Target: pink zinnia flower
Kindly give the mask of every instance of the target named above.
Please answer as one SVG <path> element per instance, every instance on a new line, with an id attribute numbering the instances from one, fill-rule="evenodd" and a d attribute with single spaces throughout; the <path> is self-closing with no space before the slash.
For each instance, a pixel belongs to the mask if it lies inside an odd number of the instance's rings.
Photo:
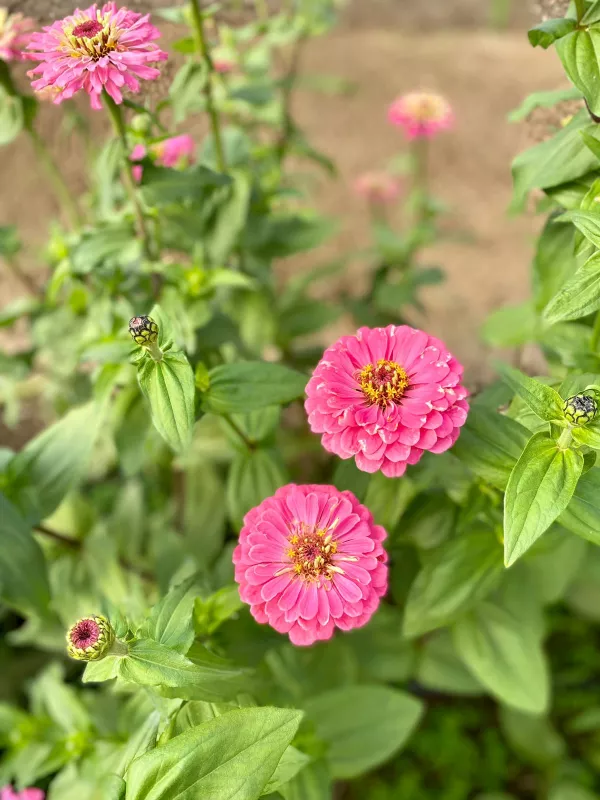
<path id="1" fill-rule="evenodd" d="M 463 368 L 439 340 L 407 325 L 397 326 L 391 325 L 386 328 L 361 328 L 354 336 L 344 336 L 326 350 L 307 385 L 305 406 L 312 431 L 321 434 L 324 448 L 344 459 L 354 457 L 359 469 L 371 473 L 381 470 L 387 477 L 398 477 L 404 474 L 408 464 L 416 464 L 426 450 L 441 454 L 455 443 L 468 412 L 467 391 L 460 383 Z"/>
<path id="2" fill-rule="evenodd" d="M 29 42 L 32 32 L 35 27 L 35 23 L 33 19 L 24 17 L 21 13 L 10 14 L 6 8 L 0 7 L 0 59 L 7 62 L 24 58 L 23 50 Z"/>
<path id="3" fill-rule="evenodd" d="M 82 89 L 89 93 L 92 108 L 101 109 L 100 99 L 104 89 L 120 105 L 123 86 L 136 93 L 140 90 L 139 79 L 152 80 L 159 76 L 159 70 L 149 64 L 167 59 L 167 54 L 152 43 L 161 34 L 149 21 L 149 15 L 142 16 L 125 8 L 117 9 L 114 2 L 108 2 L 100 9 L 96 3 L 84 11 L 76 9 L 73 15 L 44 28 L 43 32 L 33 34 L 28 47 L 28 58 L 40 61 L 39 65 L 29 72 L 29 76 L 40 75 L 31 85 L 37 92 L 50 86 L 58 89 L 53 101 L 57 104 L 71 97 Z"/>
<path id="4" fill-rule="evenodd" d="M 0 790 L 0 800 L 44 800 L 45 794 L 41 789 L 35 788 L 27 788 L 17 793 L 12 787 L 6 786 Z"/>
<path id="5" fill-rule="evenodd" d="M 227 74 L 233 71 L 236 65 L 234 60 L 228 53 L 215 50 L 212 54 L 212 63 L 215 71 L 222 74 Z"/>
<path id="6" fill-rule="evenodd" d="M 385 205 L 393 203 L 399 196 L 401 187 L 400 183 L 394 176 L 384 172 L 370 172 L 362 175 L 355 181 L 355 190 L 358 195 L 363 197 L 370 203 L 377 205 Z"/>
<path id="7" fill-rule="evenodd" d="M 335 627 L 346 630 L 362 626 L 371 618 L 387 588 L 387 556 L 382 544 L 387 534 L 382 527 L 374 524 L 371 513 L 348 491 L 341 492 L 332 486 L 290 484 L 279 489 L 274 496 L 266 499 L 246 515 L 233 558 L 241 599 L 250 605 L 251 614 L 260 623 L 267 623 L 279 632 L 288 634 L 294 645 L 308 645 L 332 637 Z"/>
<path id="8" fill-rule="evenodd" d="M 163 140 L 150 146 L 150 155 L 157 164 L 170 168 L 184 168 L 195 162 L 196 156 L 196 144 L 189 134 L 183 134 Z M 132 161 L 138 161 L 144 158 L 148 152 L 143 144 L 137 144 L 129 156 Z M 136 164 L 133 168 L 133 173 L 136 180 L 140 182 L 143 172 L 143 167 Z"/>
<path id="9" fill-rule="evenodd" d="M 440 131 L 451 127 L 454 120 L 453 113 L 450 105 L 446 99 L 440 95 L 426 92 L 413 92 L 400 97 L 393 102 L 388 111 L 388 118 L 391 123 L 404 129 L 408 139 L 425 138 L 430 138 Z"/>

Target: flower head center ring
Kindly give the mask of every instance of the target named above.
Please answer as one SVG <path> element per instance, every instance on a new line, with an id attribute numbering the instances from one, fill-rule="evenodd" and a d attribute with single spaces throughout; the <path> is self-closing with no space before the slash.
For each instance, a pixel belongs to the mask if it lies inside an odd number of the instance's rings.
<path id="1" fill-rule="evenodd" d="M 110 24 L 106 25 L 96 19 L 86 19 L 72 28 L 71 32 L 66 31 L 69 48 L 74 56 L 87 56 L 97 61 L 103 56 L 117 48 L 118 32 Z"/>
<path id="2" fill-rule="evenodd" d="M 356 376 L 361 389 L 367 401 L 371 405 L 376 404 L 385 409 L 388 404 L 398 402 L 402 397 L 409 383 L 406 371 L 397 362 L 381 359 L 374 364 L 370 363 L 363 367 Z"/>
<path id="3" fill-rule="evenodd" d="M 328 529 L 318 528 L 314 529 L 303 523 L 299 523 L 288 538 L 290 546 L 285 555 L 292 561 L 291 570 L 298 576 L 307 581 L 316 581 L 322 578 L 330 581 L 334 572 L 344 572 L 340 568 L 335 566 L 332 560 L 338 549 L 337 542 L 333 541 L 332 533 Z M 290 571 L 289 567 L 284 571 Z"/>

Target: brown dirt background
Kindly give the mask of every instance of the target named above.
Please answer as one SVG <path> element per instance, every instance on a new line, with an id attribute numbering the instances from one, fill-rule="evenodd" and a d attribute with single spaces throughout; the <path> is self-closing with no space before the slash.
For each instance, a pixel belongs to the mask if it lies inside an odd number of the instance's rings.
<path id="1" fill-rule="evenodd" d="M 448 206 L 453 227 L 465 235 L 442 242 L 426 254 L 426 263 L 440 265 L 447 273 L 446 284 L 426 290 L 426 317 L 414 319 L 442 338 L 465 364 L 471 384 L 489 377 L 489 354 L 479 338 L 479 328 L 491 310 L 526 298 L 529 291 L 529 269 L 533 240 L 541 221 L 533 216 L 510 218 L 506 215 L 511 191 L 510 162 L 528 141 L 523 126 L 510 125 L 505 117 L 530 91 L 557 88 L 563 81 L 561 66 L 553 53 L 530 48 L 526 35 L 527 26 L 536 19 L 526 0 L 514 0 L 510 27 L 494 32 L 486 23 L 490 0 L 355 0 L 344 13 L 341 25 L 331 34 L 310 43 L 303 57 L 304 72 L 337 75 L 354 83 L 357 90 L 350 96 L 328 96 L 300 91 L 295 110 L 310 139 L 338 163 L 340 179 L 319 185 L 315 200 L 322 211 L 340 220 L 340 234 L 320 255 L 326 258 L 368 244 L 368 219 L 363 205 L 352 193 L 353 180 L 361 172 L 382 166 L 405 148 L 401 135 L 386 123 L 385 110 L 396 95 L 419 86 L 445 93 L 455 107 L 456 129 L 439 137 L 432 148 L 431 179 L 436 195 Z M 17 224 L 25 242 L 40 247 L 57 208 L 38 171 L 28 142 L 21 140 L 0 151 L 0 224 Z M 66 177 L 75 192 L 83 190 L 88 164 L 76 141 L 65 140 L 60 130 L 61 109 L 44 107 L 41 118 L 43 133 L 59 155 Z M 59 16 L 72 10 L 72 0 L 21 0 L 10 7 L 41 17 Z M 1 305 L 22 292 L 7 275 L 0 273 Z M 357 264 L 344 279 L 350 286 L 364 275 L 366 264 Z M 141 10 L 166 5 L 157 0 L 131 1 L 129 5 Z M 300 270 L 308 261 L 300 259 L 291 268 Z M 102 119 L 93 117 L 93 127 L 102 129 Z"/>

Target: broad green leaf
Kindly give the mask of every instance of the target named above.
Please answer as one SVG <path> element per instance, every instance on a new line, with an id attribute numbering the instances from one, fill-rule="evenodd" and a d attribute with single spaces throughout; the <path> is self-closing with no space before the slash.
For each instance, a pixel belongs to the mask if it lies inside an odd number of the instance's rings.
<path id="1" fill-rule="evenodd" d="M 484 602 L 473 612 L 458 622 L 454 628 L 454 640 L 458 653 L 471 672 L 489 692 L 502 702 L 510 706 L 529 713 L 539 714 L 545 712 L 548 706 L 550 694 L 548 668 L 539 639 L 533 635 L 530 627 L 518 614 L 514 614 L 499 606 Z"/>
<path id="2" fill-rule="evenodd" d="M 24 614 L 36 614 L 43 618 L 47 616 L 50 603 L 50 591 L 43 554 L 38 544 L 33 537 L 30 529 L 13 505 L 0 492 L 0 597 L 4 603 Z"/>
<path id="3" fill-rule="evenodd" d="M 126 800 L 195 800 L 199 798 L 247 800 L 257 800 L 274 772 L 296 732 L 302 716 L 300 711 L 266 707 L 234 710 L 187 731 L 135 760 L 126 774 L 127 789 Z"/>
<path id="4" fill-rule="evenodd" d="M 209 72 L 205 61 L 199 62 L 189 59 L 177 72 L 169 89 L 169 94 L 175 123 L 180 123 L 191 113 L 202 110 L 205 102 L 203 91 L 209 78 Z M 178 22 L 185 22 L 181 18 Z"/>
<path id="5" fill-rule="evenodd" d="M 565 743 L 547 717 L 527 714 L 505 706 L 500 709 L 500 720 L 503 732 L 514 751 L 523 759 L 539 767 L 544 768 L 562 759 L 566 750 Z"/>
<path id="6" fill-rule="evenodd" d="M 529 439 L 529 431 L 519 423 L 503 414 L 473 404 L 466 422 L 461 430 L 461 434 L 452 452 L 477 475 L 500 489 L 505 488 L 514 467 Z"/>
<path id="7" fill-rule="evenodd" d="M 560 451 L 555 442 L 547 433 L 538 433 L 531 438 L 511 474 L 505 496 L 504 524 L 505 564 L 509 566 L 522 556 L 566 508 L 572 497 L 583 468 L 583 457 L 580 452 L 572 450 Z"/>
<path id="8" fill-rule="evenodd" d="M 503 307 L 493 312 L 487 319 L 482 329 L 482 335 L 485 342 L 494 347 L 512 347 L 521 345 L 537 338 L 539 324 L 538 317 L 531 301 L 517 305 Z"/>
<path id="9" fill-rule="evenodd" d="M 600 545 L 600 468 L 594 467 L 582 476 L 578 483 L 572 498 L 569 504 L 558 520 L 564 527 L 596 545 Z"/>
<path id="10" fill-rule="evenodd" d="M 28 518 L 37 521 L 49 516 L 58 506 L 67 493 L 82 479 L 103 419 L 102 409 L 93 402 L 68 412 L 63 418 L 30 441 L 21 452 L 17 454 L 8 466 L 9 482 L 7 490 L 10 499 L 23 510 Z"/>
<path id="11" fill-rule="evenodd" d="M 560 216 L 558 222 L 567 221 L 572 222 L 588 241 L 590 241 L 596 248 L 600 248 L 600 212 L 589 210 L 574 210 L 566 212 Z M 593 138 L 594 143 L 600 147 L 600 142 Z"/>
<path id="12" fill-rule="evenodd" d="M 542 311 L 576 270 L 577 266 L 574 251 L 575 230 L 571 224 L 557 222 L 555 217 L 550 217 L 546 223 L 537 243 L 536 253 L 533 262 L 533 283 L 536 311 Z"/>
<path id="13" fill-rule="evenodd" d="M 193 699 L 216 700 L 223 700 L 223 683 L 229 684 L 231 672 L 220 667 L 220 659 L 211 660 L 207 655 L 206 664 L 201 665 L 192 659 L 193 651 L 187 657 L 152 640 L 137 640 L 130 645 L 128 655 L 120 660 L 119 669 L 119 676 L 127 681 L 145 686 L 173 688 L 175 692 L 165 692 L 169 696 L 178 697 L 178 691 L 182 689 L 182 696 L 186 697 L 186 689 L 193 689 Z"/>
<path id="14" fill-rule="evenodd" d="M 285 800 L 331 800 L 332 796 L 331 776 L 325 760 L 320 760 L 312 762 L 307 766 L 287 784 L 280 787 L 279 792 Z"/>
<path id="15" fill-rule="evenodd" d="M 589 789 L 584 787 L 573 781 L 567 780 L 561 780 L 552 787 L 548 795 L 548 800 L 598 800 L 598 795 Z"/>
<path id="16" fill-rule="evenodd" d="M 364 503 L 371 512 L 376 523 L 383 526 L 387 531 L 393 531 L 417 491 L 411 481 L 407 478 L 400 481 L 385 476 L 379 472 L 370 476 Z"/>
<path id="17" fill-rule="evenodd" d="M 567 282 L 549 303 L 544 311 L 544 316 L 548 323 L 552 324 L 564 320 L 574 320 L 588 315 L 600 308 L 600 253 L 596 253 L 587 260 Z"/>
<path id="18" fill-rule="evenodd" d="M 246 223 L 251 193 L 251 181 L 246 171 L 239 170 L 232 173 L 233 182 L 226 190 L 227 196 L 224 202 L 220 203 L 217 209 L 215 221 L 204 240 L 205 246 L 213 264 L 225 263 Z"/>
<path id="19" fill-rule="evenodd" d="M 30 693 L 32 704 L 38 714 L 45 714 L 69 734 L 91 730 L 92 721 L 89 713 L 73 686 L 65 683 L 64 678 L 64 669 L 57 663 L 52 663 L 39 675 L 31 686 Z"/>
<path id="20" fill-rule="evenodd" d="M 415 676 L 420 684 L 431 690 L 456 695 L 481 695 L 484 691 L 482 685 L 469 671 L 458 656 L 450 632 L 446 630 L 437 633 L 431 637 L 427 637 L 419 651 L 419 659 Z"/>
<path id="21" fill-rule="evenodd" d="M 583 539 L 569 534 L 565 529 L 558 524 L 554 524 L 529 552 L 530 557 L 524 563 L 528 573 L 527 578 L 527 584 L 533 588 L 544 603 L 548 604 L 555 603 L 562 599 L 569 586 L 576 576 L 588 551 L 588 547 Z"/>
<path id="22" fill-rule="evenodd" d="M 196 597 L 194 604 L 194 627 L 200 638 L 212 635 L 220 626 L 224 622 L 232 617 L 243 605 L 239 595 L 239 589 L 236 583 L 222 588 L 206 598 Z"/>
<path id="23" fill-rule="evenodd" d="M 145 163 L 140 191 L 146 203 L 152 206 L 163 206 L 173 204 L 186 204 L 194 201 L 200 203 L 206 200 L 215 190 L 232 182 L 229 177 L 216 172 L 201 164 L 182 170 L 163 167 Z"/>
<path id="24" fill-rule="evenodd" d="M 242 413 L 276 404 L 282 405 L 304 396 L 307 379 L 305 375 L 280 364 L 268 362 L 252 362 L 248 361 L 216 366 L 210 373 L 210 387 L 203 397 L 203 404 L 206 410 L 217 414 Z"/>
<path id="25" fill-rule="evenodd" d="M 543 108 L 552 107 L 561 102 L 577 99 L 581 97 L 581 93 L 575 87 L 546 91 L 541 91 L 532 93 L 524 100 L 520 106 L 508 114 L 508 120 L 514 123 L 523 121 L 534 111 L 538 108 Z"/>
<path id="26" fill-rule="evenodd" d="M 402 611 L 387 604 L 381 604 L 375 615 L 369 620 L 369 624 L 354 631 L 345 637 L 345 641 L 355 654 L 362 681 L 400 683 L 410 678 L 415 660 L 415 648 L 413 643 L 407 641 L 402 632 Z M 340 686 L 335 681 L 332 686 Z"/>
<path id="27" fill-rule="evenodd" d="M 181 653 L 186 653 L 192 644 L 194 639 L 193 608 L 195 599 L 199 592 L 196 574 L 171 589 L 167 594 L 153 609 L 149 618 L 142 626 L 139 632 L 139 636 L 151 639 Z"/>
<path id="28" fill-rule="evenodd" d="M 435 549 L 424 565 L 411 587 L 406 604 L 404 623 L 404 635 L 411 637 L 418 636 L 450 623 L 484 597 L 495 587 L 503 570 L 501 545 L 490 532 L 459 535 Z"/>
<path id="29" fill-rule="evenodd" d="M 284 752 L 279 763 L 269 781 L 261 794 L 265 795 L 278 790 L 285 784 L 296 776 L 311 760 L 309 756 L 290 745 Z"/>
<path id="30" fill-rule="evenodd" d="M 571 81 L 583 94 L 592 113 L 600 115 L 600 69 L 598 61 L 598 52 L 600 48 L 600 32 L 593 27 L 589 29 L 578 29 L 566 34 L 562 31 L 556 43 L 556 49 L 567 75 Z"/>
<path id="31" fill-rule="evenodd" d="M 194 422 L 194 408 L 195 388 L 194 373 L 184 353 L 171 351 L 165 353 L 160 363 L 155 361 L 147 355 L 138 368 L 138 378 L 141 390 L 149 402 L 155 427 L 172 449 L 178 452 L 186 450 L 191 442 Z"/>
<path id="32" fill-rule="evenodd" d="M 543 21 L 529 30 L 528 35 L 529 40 L 532 46 L 539 46 L 546 49 L 559 39 L 574 31 L 577 26 L 577 20 L 569 18 L 554 18 Z"/>
<path id="33" fill-rule="evenodd" d="M 74 273 L 82 275 L 89 274 L 96 269 L 108 266 L 128 266 L 141 258 L 141 246 L 132 224 L 124 221 L 97 227 L 84 233 L 70 253 Z"/>
<path id="34" fill-rule="evenodd" d="M 186 540 L 200 567 L 207 570 L 223 547 L 225 529 L 226 501 L 223 484 L 216 470 L 205 458 L 195 459 L 186 465 L 184 476 L 184 490 L 183 523 Z"/>
<path id="35" fill-rule="evenodd" d="M 241 527 L 245 514 L 269 496 L 273 495 L 278 488 L 288 482 L 286 472 L 275 451 L 257 449 L 236 455 L 231 465 L 228 478 L 227 491 L 227 501 L 230 517 L 237 528 Z"/>
<path id="36" fill-rule="evenodd" d="M 504 381 L 523 399 L 535 414 L 543 420 L 548 421 L 564 420 L 563 406 L 565 402 L 554 389 L 536 380 L 525 375 L 518 370 L 506 364 L 499 362 L 496 367 Z"/>
<path id="37" fill-rule="evenodd" d="M 598 423 L 583 427 L 577 427 L 573 428 L 572 433 L 574 441 L 581 445 L 585 445 L 596 450 L 600 450 L 600 425 Z"/>
<path id="38" fill-rule="evenodd" d="M 385 762 L 403 746 L 416 727 L 423 712 L 423 705 L 420 700 L 404 692 L 382 686 L 362 685 L 335 689 L 312 698 L 305 704 L 307 718 L 315 725 L 316 733 L 328 746 L 327 757 L 333 777 L 337 779 L 351 779 Z"/>

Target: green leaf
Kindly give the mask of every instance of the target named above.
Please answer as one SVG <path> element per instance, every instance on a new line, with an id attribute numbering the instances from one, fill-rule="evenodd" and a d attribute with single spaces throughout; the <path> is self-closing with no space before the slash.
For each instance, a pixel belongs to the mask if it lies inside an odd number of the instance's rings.
<path id="1" fill-rule="evenodd" d="M 17 138 L 23 128 L 24 118 L 23 104 L 21 96 L 9 94 L 4 87 L 0 86 L 0 146 L 7 145 Z"/>
<path id="2" fill-rule="evenodd" d="M 500 720 L 503 732 L 512 748 L 521 758 L 541 768 L 545 768 L 563 759 L 566 751 L 565 743 L 548 718 L 524 713 L 508 707 L 501 707 L 500 712 Z"/>
<path id="3" fill-rule="evenodd" d="M 545 108 L 552 107 L 561 102 L 577 99 L 581 98 L 581 93 L 574 87 L 570 87 L 566 89 L 561 89 L 535 92 L 529 95 L 518 108 L 512 111 L 508 116 L 508 120 L 513 123 L 523 121 L 534 111 L 538 108 Z"/>
<path id="4" fill-rule="evenodd" d="M 309 756 L 290 745 L 285 751 L 276 769 L 263 791 L 261 795 L 266 795 L 277 790 L 293 778 L 311 761 Z"/>
<path id="5" fill-rule="evenodd" d="M 574 441 L 581 445 L 584 445 L 596 450 L 600 450 L 600 425 L 598 423 L 583 427 L 576 427 L 572 429 L 572 433 Z"/>
<path id="6" fill-rule="evenodd" d="M 574 210 L 566 212 L 559 217 L 558 221 L 571 221 L 575 226 L 584 236 L 589 241 L 597 248 L 600 248 L 600 213 L 588 210 Z M 593 138 L 594 143 L 600 147 L 600 142 Z"/>
<path id="7" fill-rule="evenodd" d="M 0 492 L 0 597 L 4 603 L 24 614 L 36 614 L 43 618 L 47 616 L 50 603 L 50 591 L 43 553 L 33 537 L 29 528 L 12 504 Z"/>
<path id="8" fill-rule="evenodd" d="M 448 624 L 492 591 L 503 571 L 502 548 L 491 532 L 462 535 L 447 542 L 436 549 L 427 560 L 411 587 L 406 604 L 404 623 L 404 635 L 410 637 L 418 636 Z"/>
<path id="9" fill-rule="evenodd" d="M 203 165 L 198 165 L 182 170 L 163 167 L 145 163 L 140 191 L 146 203 L 151 206 L 162 206 L 174 204 L 200 203 L 207 200 L 215 190 L 230 183 L 231 178 L 216 172 Z"/>
<path id="10" fill-rule="evenodd" d="M 527 376 L 506 364 L 499 362 L 496 366 L 503 379 L 527 404 L 538 417 L 546 421 L 564 421 L 563 405 L 564 401 L 554 389 L 534 379 Z"/>
<path id="11" fill-rule="evenodd" d="M 37 521 L 49 516 L 58 506 L 67 493 L 82 479 L 103 419 L 102 409 L 94 402 L 72 410 L 56 423 L 29 442 L 22 451 L 15 456 L 8 466 L 9 484 L 6 491 L 10 499 L 25 512 L 27 517 Z"/>
<path id="12" fill-rule="evenodd" d="M 597 800 L 598 797 L 596 793 L 572 781 L 566 780 L 561 780 L 552 787 L 548 795 L 548 800 Z"/>
<path id="13" fill-rule="evenodd" d="M 305 704 L 307 718 L 314 723 L 317 734 L 328 746 L 327 757 L 333 778 L 348 779 L 356 777 L 385 762 L 403 746 L 416 727 L 423 712 L 423 704 L 416 698 L 406 693 L 383 686 L 360 685 L 335 689 L 314 697 Z"/>
<path id="14" fill-rule="evenodd" d="M 500 489 L 504 489 L 508 482 L 510 475 L 530 436 L 529 431 L 519 423 L 502 414 L 474 404 L 452 452 L 478 476 Z"/>
<path id="15" fill-rule="evenodd" d="M 551 324 L 564 320 L 572 320 L 586 316 L 600 308 L 600 253 L 596 253 L 585 262 L 549 303 L 544 311 L 544 318 Z"/>
<path id="16" fill-rule="evenodd" d="M 275 452 L 263 449 L 258 449 L 237 454 L 230 467 L 227 486 L 227 502 L 230 516 L 236 527 L 240 528 L 246 513 L 268 497 L 274 494 L 277 489 L 288 481 L 286 472 Z"/>
<path id="17" fill-rule="evenodd" d="M 185 120 L 189 113 L 202 110 L 205 102 L 203 92 L 209 77 L 209 72 L 205 61 L 198 62 L 190 59 L 178 71 L 169 89 L 169 93 L 174 120 L 176 124 Z"/>
<path id="18" fill-rule="evenodd" d="M 566 34 L 562 33 L 556 44 L 556 49 L 567 75 L 571 81 L 583 94 L 592 113 L 600 115 L 600 69 L 598 61 L 598 50 L 600 46 L 600 31 L 593 28 L 583 30 L 578 29 Z"/>
<path id="19" fill-rule="evenodd" d="M 191 461 L 186 467 L 184 477 L 184 490 L 183 523 L 186 540 L 199 565 L 204 568 L 208 568 L 222 549 L 224 539 L 225 527 L 226 499 L 223 485 L 216 471 L 206 459 Z"/>
<path id="20" fill-rule="evenodd" d="M 256 800 L 275 771 L 286 749 L 295 735 L 302 716 L 298 711 L 266 707 L 234 710 L 181 734 L 162 746 L 158 747 L 135 760 L 126 774 L 127 791 L 125 800 L 164 800 L 168 797 L 174 800 L 196 800 L 200 798 L 229 798 L 237 800 Z"/>
<path id="21" fill-rule="evenodd" d="M 332 796 L 331 776 L 325 760 L 320 760 L 311 763 L 307 766 L 294 778 L 286 785 L 280 787 L 279 791 L 285 800 L 331 800 Z"/>
<path id="22" fill-rule="evenodd" d="M 583 468 L 583 457 L 580 452 L 571 450 L 562 451 L 558 449 L 555 441 L 547 433 L 538 433 L 531 438 L 512 472 L 506 489 L 504 519 L 505 563 L 508 567 L 521 557 L 566 508 L 572 497 Z"/>
<path id="23" fill-rule="evenodd" d="M 533 265 L 533 279 L 536 311 L 542 311 L 576 270 L 577 265 L 574 253 L 574 244 L 575 232 L 572 225 L 557 222 L 555 217 L 551 217 L 546 223 L 537 243 L 537 247 Z"/>
<path id="24" fill-rule="evenodd" d="M 131 224 L 124 221 L 101 226 L 83 234 L 71 252 L 71 261 L 74 272 L 81 275 L 88 274 L 98 268 L 108 266 L 126 266 L 141 259 L 141 248 L 140 243 Z"/>
<path id="25" fill-rule="evenodd" d="M 307 379 L 305 375 L 280 364 L 268 362 L 259 362 L 245 361 L 215 367 L 210 373 L 210 387 L 203 397 L 203 405 L 206 410 L 218 414 L 246 412 L 276 404 L 282 405 L 303 397 Z"/>
<path id="26" fill-rule="evenodd" d="M 218 205 L 216 220 L 204 240 L 211 261 L 216 264 L 224 263 L 235 245 L 246 224 L 252 186 L 247 172 L 239 170 L 232 173 L 233 183 L 226 189 L 227 195 L 226 200 Z"/>
<path id="27" fill-rule="evenodd" d="M 486 343 L 495 347 L 512 347 L 521 345 L 537 338 L 539 324 L 538 317 L 531 301 L 528 301 L 519 305 L 503 307 L 493 312 L 487 319 L 482 329 L 482 336 Z"/>
<path id="28" fill-rule="evenodd" d="M 434 691 L 459 695 L 480 695 L 485 691 L 481 685 L 468 670 L 458 656 L 449 631 L 445 630 L 426 638 L 419 650 L 419 661 L 415 677 L 421 685 Z"/>
<path id="29" fill-rule="evenodd" d="M 199 592 L 196 574 L 171 589 L 167 594 L 152 610 L 150 617 L 142 626 L 139 632 L 139 636 L 151 639 L 181 653 L 187 653 L 194 640 L 193 608 L 195 599 Z"/>
<path id="30" fill-rule="evenodd" d="M 194 374 L 184 352 L 165 352 L 161 361 L 157 362 L 147 355 L 138 367 L 138 378 L 140 387 L 150 404 L 153 422 L 157 430 L 173 450 L 180 452 L 186 450 L 191 442 L 194 423 L 194 410 L 195 388 Z"/>
<path id="31" fill-rule="evenodd" d="M 585 539 L 600 546 L 600 468 L 594 467 L 582 476 L 578 483 L 572 498 L 567 508 L 561 515 L 558 520 L 564 527 Z"/>
<path id="32" fill-rule="evenodd" d="M 530 29 L 528 33 L 529 41 L 533 47 L 539 46 L 546 49 L 559 39 L 574 31 L 577 26 L 577 20 L 569 18 L 552 18 L 544 21 Z"/>
<path id="33" fill-rule="evenodd" d="M 197 597 L 194 603 L 194 626 L 197 633 L 201 638 L 211 636 L 222 624 L 233 616 L 243 605 L 239 595 L 239 589 L 236 583 L 220 589 L 207 598 Z"/>
<path id="34" fill-rule="evenodd" d="M 454 628 L 454 640 L 458 653 L 473 675 L 500 701 L 510 706 L 529 713 L 539 714 L 546 711 L 549 701 L 549 680 L 547 664 L 539 641 L 525 620 L 504 608 L 484 602 L 473 612 L 458 622 Z"/>

